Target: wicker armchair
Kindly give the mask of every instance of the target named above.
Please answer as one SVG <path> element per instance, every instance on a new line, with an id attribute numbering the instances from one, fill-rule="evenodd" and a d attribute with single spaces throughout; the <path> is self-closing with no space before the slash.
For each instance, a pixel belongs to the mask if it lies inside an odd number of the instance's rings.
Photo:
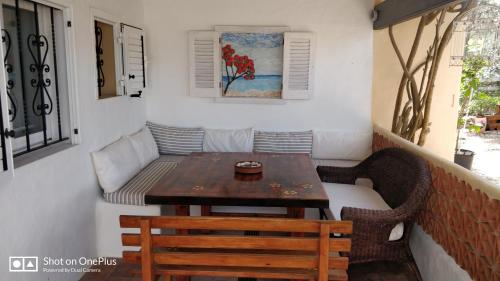
<path id="1" fill-rule="evenodd" d="M 393 210 L 373 210 L 345 207 L 341 210 L 341 220 L 353 220 L 352 251 L 350 257 L 351 263 L 359 263 L 377 261 L 385 261 L 408 262 L 414 266 L 414 261 L 409 246 L 409 238 L 417 213 L 422 207 L 427 197 L 430 188 L 431 180 L 430 172 L 427 163 L 417 156 L 402 149 L 396 148 L 390 148 L 376 152 L 355 167 L 349 168 L 318 166 L 317 171 L 323 182 L 350 184 L 354 184 L 357 178 L 368 178 L 372 180 L 374 189 Z M 403 237 L 395 241 L 387 241 L 392 229 L 401 222 L 405 223 Z"/>

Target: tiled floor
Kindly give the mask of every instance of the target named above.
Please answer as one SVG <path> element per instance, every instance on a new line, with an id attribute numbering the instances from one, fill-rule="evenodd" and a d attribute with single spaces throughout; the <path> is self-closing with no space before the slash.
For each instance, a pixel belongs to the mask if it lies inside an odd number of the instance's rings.
<path id="1" fill-rule="evenodd" d="M 461 148 L 470 150 L 475 152 L 475 154 L 472 166 L 472 171 L 486 180 L 500 186 L 500 169 L 498 169 L 498 160 L 500 157 L 500 131 L 490 131 L 479 135 L 465 132 L 461 133 Z"/>
<path id="2" fill-rule="evenodd" d="M 117 266 L 96 266 L 91 269 L 96 269 L 100 272 L 90 272 L 85 274 L 79 281 L 141 281 L 140 275 L 138 274 L 140 269 L 140 265 L 134 265 L 124 264 L 119 262 Z"/>
<path id="3" fill-rule="evenodd" d="M 90 272 L 85 274 L 79 281 L 141 281 L 140 274 L 139 276 L 140 266 L 136 265 L 125 264 L 120 262 L 115 266 L 101 266 L 91 268 L 96 269 L 100 272 Z M 227 278 L 201 277 L 193 277 L 189 279 L 192 281 L 237 281 L 239 278 Z M 159 281 L 162 281 L 161 277 Z"/>
<path id="4" fill-rule="evenodd" d="M 398 264 L 390 262 L 377 262 L 369 265 L 358 265 L 350 266 L 349 281 L 416 281 L 418 280 L 408 266 Z M 142 281 L 138 273 L 139 268 L 138 266 L 119 263 L 117 266 L 94 267 L 101 270 L 97 273 L 87 273 L 79 281 Z M 191 278 L 191 281 L 235 281 L 239 279 L 235 278 L 220 278 L 198 277 L 196 278 Z"/>

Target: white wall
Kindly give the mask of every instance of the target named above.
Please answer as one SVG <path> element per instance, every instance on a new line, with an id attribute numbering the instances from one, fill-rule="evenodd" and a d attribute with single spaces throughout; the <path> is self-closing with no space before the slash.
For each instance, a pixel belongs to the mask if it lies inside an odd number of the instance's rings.
<path id="1" fill-rule="evenodd" d="M 82 143 L 74 147 L 15 170 L 15 177 L 9 183 L 0 185 L 0 280 L 31 280 L 35 281 L 46 280 L 79 280 L 80 273 L 37 273 L 8 273 L 8 256 L 32 256 L 61 258 L 92 257 L 96 255 L 95 222 L 95 206 L 99 192 L 90 159 L 89 152 L 96 150 L 124 134 L 138 130 L 145 122 L 145 106 L 142 100 L 120 97 L 99 101 L 95 100 L 94 88 L 96 84 L 93 69 L 95 65 L 95 49 L 90 39 L 93 33 L 90 16 L 90 6 L 98 7 L 130 24 L 141 25 L 143 21 L 142 2 L 135 0 L 58 0 L 58 2 L 72 6 L 74 15 L 73 26 L 76 44 L 79 110 Z"/>
<path id="2" fill-rule="evenodd" d="M 213 128 L 240 128 L 253 126 L 259 129 L 284 130 L 289 129 L 331 128 L 346 129 L 368 129 L 371 125 L 372 30 L 370 12 L 373 6 L 373 0 L 252 0 L 144 0 L 144 7 L 149 67 L 149 88 L 146 92 L 147 115 L 150 120 L 166 124 L 189 126 L 200 125 Z M 284 105 L 232 104 L 214 103 L 208 99 L 188 97 L 188 54 L 187 35 L 189 30 L 211 30 L 214 25 L 287 25 L 294 31 L 311 31 L 316 33 L 317 41 L 315 87 L 314 98 L 308 101 L 293 101 Z"/>

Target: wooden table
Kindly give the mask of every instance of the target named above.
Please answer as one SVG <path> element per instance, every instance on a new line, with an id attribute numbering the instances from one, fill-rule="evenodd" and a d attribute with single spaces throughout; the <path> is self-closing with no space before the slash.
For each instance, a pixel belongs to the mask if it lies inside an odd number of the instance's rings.
<path id="1" fill-rule="evenodd" d="M 145 204 L 176 205 L 176 215 L 189 215 L 189 205 L 196 205 L 209 206 L 213 205 L 230 206 L 252 206 L 287 207 L 287 216 L 291 218 L 304 218 L 304 208 L 329 208 L 329 202 L 328 197 L 316 172 L 313 164 L 308 154 L 249 153 L 193 153 L 178 165 L 176 169 L 159 180 L 151 190 L 145 195 Z M 234 166 L 235 162 L 248 160 L 263 162 L 263 174 L 254 176 L 235 175 Z M 202 214 L 208 212 L 206 207 L 202 209 Z"/>

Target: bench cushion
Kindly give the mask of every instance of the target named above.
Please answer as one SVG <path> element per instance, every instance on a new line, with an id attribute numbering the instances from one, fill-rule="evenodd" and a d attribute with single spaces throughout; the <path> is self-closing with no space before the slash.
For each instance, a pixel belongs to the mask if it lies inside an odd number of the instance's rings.
<path id="1" fill-rule="evenodd" d="M 169 162 L 167 157 L 161 157 L 151 163 L 128 182 L 119 190 L 111 193 L 104 193 L 103 195 L 105 200 L 111 203 L 117 204 L 136 205 L 145 205 L 144 200 L 145 195 L 162 176 L 170 172 L 177 166 L 177 162 Z"/>
<path id="2" fill-rule="evenodd" d="M 377 192 L 370 187 L 358 185 L 353 185 L 333 183 L 323 183 L 326 192 L 329 198 L 331 210 L 336 219 L 341 219 L 341 211 L 343 207 L 351 207 L 376 210 L 390 210 L 390 207 Z M 391 241 L 399 240 L 403 236 L 404 228 L 403 223 L 398 223 L 393 229 L 388 240 Z"/>
<path id="3" fill-rule="evenodd" d="M 158 147 L 150 131 L 146 126 L 138 132 L 134 134 L 127 136 L 132 144 L 139 159 L 141 165 L 141 169 L 145 168 L 148 164 L 155 160 L 159 158 L 159 154 Z"/>
<path id="4" fill-rule="evenodd" d="M 203 128 L 190 128 L 166 126 L 147 121 L 146 125 L 150 130 L 158 146 L 159 152 L 161 154 L 188 155 L 193 152 L 201 152 L 203 147 L 204 132 L 205 132 Z"/>
<path id="5" fill-rule="evenodd" d="M 203 151 L 208 152 L 251 152 L 253 148 L 254 134 L 253 128 L 246 129 L 240 129 L 236 130 L 226 129 L 206 129 L 203 144 Z"/>
<path id="6" fill-rule="evenodd" d="M 141 169 L 140 160 L 131 142 L 128 138 L 124 137 L 100 150 L 91 154 L 95 170 L 100 185 L 105 192 L 114 192 L 118 190 L 122 187 L 138 173 Z"/>
<path id="7" fill-rule="evenodd" d="M 314 158 L 321 159 L 334 159 L 357 160 L 362 160 L 371 154 L 372 130 L 364 132 L 358 131 L 342 131 L 314 130 L 313 147 L 312 153 Z"/>
<path id="8" fill-rule="evenodd" d="M 256 131 L 254 139 L 254 152 L 285 153 L 305 153 L 312 154 L 313 131 L 293 132 L 270 132 Z"/>

